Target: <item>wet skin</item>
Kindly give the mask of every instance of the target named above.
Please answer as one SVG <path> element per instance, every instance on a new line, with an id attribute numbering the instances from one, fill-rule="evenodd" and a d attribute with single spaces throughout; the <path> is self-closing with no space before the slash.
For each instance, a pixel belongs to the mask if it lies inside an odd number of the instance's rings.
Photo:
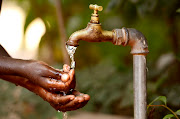
<path id="1" fill-rule="evenodd" d="M 45 100 L 45 101 L 49 102 L 51 106 L 60 111 L 68 111 L 75 110 L 82 107 L 89 101 L 90 97 L 89 95 L 85 94 L 83 94 L 75 90 L 74 90 L 70 92 L 70 89 L 75 89 L 76 82 L 74 70 L 69 68 L 68 64 L 63 66 L 63 71 L 61 71 L 52 67 L 41 61 L 29 60 L 24 60 L 11 58 L 10 56 L 0 44 L 0 78 L 1 78 L 5 80 L 21 86 L 35 93 Z M 66 96 L 61 93 L 62 91 L 68 93 Z"/>

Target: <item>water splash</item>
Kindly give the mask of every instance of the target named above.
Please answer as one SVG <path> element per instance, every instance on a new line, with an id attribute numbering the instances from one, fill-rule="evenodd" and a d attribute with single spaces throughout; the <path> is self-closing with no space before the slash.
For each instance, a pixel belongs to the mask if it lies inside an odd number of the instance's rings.
<path id="1" fill-rule="evenodd" d="M 64 92 L 62 92 L 64 97 L 65 96 L 67 95 L 66 92 L 62 91 Z"/>
<path id="2" fill-rule="evenodd" d="M 58 112 L 59 113 L 63 114 L 62 115 L 60 118 L 64 119 L 68 119 L 68 115 L 67 112 L 61 112 L 59 109 Z"/>
<path id="3" fill-rule="evenodd" d="M 78 47 L 66 45 L 66 49 L 70 57 L 71 61 L 71 68 L 74 69 L 75 68 L 75 64 L 74 55 L 77 48 Z"/>
<path id="4" fill-rule="evenodd" d="M 63 119 L 68 119 L 68 115 L 67 112 L 63 112 Z"/>

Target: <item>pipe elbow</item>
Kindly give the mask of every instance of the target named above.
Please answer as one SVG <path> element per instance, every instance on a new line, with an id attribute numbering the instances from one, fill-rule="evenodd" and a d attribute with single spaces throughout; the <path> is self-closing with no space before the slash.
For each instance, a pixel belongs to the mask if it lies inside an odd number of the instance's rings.
<path id="1" fill-rule="evenodd" d="M 147 41 L 145 37 L 141 32 L 137 30 L 132 28 L 129 28 L 127 29 L 129 34 L 128 36 L 129 36 L 128 44 L 127 45 L 131 46 L 131 54 L 147 54 L 149 53 Z"/>
<path id="2" fill-rule="evenodd" d="M 139 31 L 135 29 L 131 28 L 123 28 L 121 29 L 117 29 L 113 30 L 114 32 L 113 44 L 117 45 L 121 45 L 125 46 L 127 45 L 131 46 L 131 54 L 143 54 L 147 55 L 145 54 L 149 53 L 147 41 L 144 35 Z"/>

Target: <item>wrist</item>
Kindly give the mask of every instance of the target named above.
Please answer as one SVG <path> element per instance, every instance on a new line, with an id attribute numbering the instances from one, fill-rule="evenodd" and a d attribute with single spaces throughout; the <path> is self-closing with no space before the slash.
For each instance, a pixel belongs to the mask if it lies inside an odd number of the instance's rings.
<path id="1" fill-rule="evenodd" d="M 25 68 L 24 68 L 27 62 L 27 60 L 16 59 L 9 57 L 4 56 L 0 57 L 0 74 L 7 75 L 11 75 L 22 76 L 22 75 L 25 70 Z"/>
<path id="2" fill-rule="evenodd" d="M 35 61 L 31 60 L 26 60 L 16 59 L 17 63 L 17 64 L 14 68 L 14 69 L 17 74 L 17 75 L 21 76 L 25 78 L 30 78 L 28 77 L 27 76 L 29 72 L 30 69 L 31 71 L 31 66 L 30 65 Z"/>

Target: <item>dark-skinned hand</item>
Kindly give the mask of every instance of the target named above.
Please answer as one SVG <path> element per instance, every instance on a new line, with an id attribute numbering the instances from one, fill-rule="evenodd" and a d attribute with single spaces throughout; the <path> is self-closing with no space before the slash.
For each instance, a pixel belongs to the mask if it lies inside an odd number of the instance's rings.
<path id="1" fill-rule="evenodd" d="M 47 64 L 41 61 L 29 60 L 25 60 L 10 58 L 12 57 L 1 56 L 0 59 L 0 75 L 13 75 L 22 77 L 26 78 L 35 84 L 46 89 L 50 91 L 62 91 L 66 92 L 70 90 L 75 88 L 76 82 L 74 74 L 74 69 L 70 70 L 70 68 L 67 64 L 62 67 L 66 70 L 65 71 L 61 71 L 52 67 L 51 67 Z"/>
<path id="2" fill-rule="evenodd" d="M 63 104 L 59 104 L 51 103 L 51 106 L 55 108 L 57 111 L 61 111 L 63 112 L 76 110 L 83 107 L 87 104 L 90 99 L 90 96 L 86 94 L 80 93 L 79 91 L 75 90 L 73 90 L 70 95 L 66 95 L 69 96 L 73 95 L 74 97 L 75 98 L 71 101 L 67 103 Z"/>
<path id="3" fill-rule="evenodd" d="M 0 46 L 0 78 L 1 78 L 14 84 L 19 85 L 35 93 L 41 97 L 41 98 L 50 103 L 50 105 L 56 109 L 57 110 L 65 112 L 66 111 L 70 111 L 78 109 L 86 105 L 90 98 L 90 96 L 71 89 L 74 89 L 76 84 L 75 75 L 74 70 L 70 70 L 70 68 L 67 64 L 63 66 L 63 71 L 60 71 L 49 66 L 45 63 L 40 61 L 28 60 L 24 60 L 11 58 L 11 57 L 1 45 Z M 67 95 L 61 94 L 63 93 L 59 91 L 65 91 L 65 93 L 69 93 Z M 55 94 L 57 93 L 57 90 L 59 94 Z"/>
<path id="4" fill-rule="evenodd" d="M 54 68 L 49 66 L 45 63 L 41 61 L 31 61 L 31 62 L 26 64 L 24 67 L 25 72 L 23 72 L 23 76 L 31 81 L 36 84 L 50 91 L 62 91 L 67 92 L 71 89 L 74 89 L 76 84 L 74 69 L 71 69 L 71 71 L 69 66 L 65 64 L 63 67 L 63 71 L 57 70 L 59 69 L 54 69 Z"/>
<path id="5" fill-rule="evenodd" d="M 64 95 L 61 93 L 58 94 L 54 93 L 51 92 L 33 83 L 27 79 L 18 76 L 0 75 L 0 79 L 1 78 L 12 83 L 16 83 L 14 84 L 19 85 L 33 92 L 41 97 L 42 99 L 46 101 L 53 107 L 57 110 L 65 112 L 66 111 L 70 111 L 75 110 L 81 108 L 86 105 L 90 98 L 90 96 L 86 94 L 81 93 L 75 90 L 71 91 L 70 94 Z"/>

